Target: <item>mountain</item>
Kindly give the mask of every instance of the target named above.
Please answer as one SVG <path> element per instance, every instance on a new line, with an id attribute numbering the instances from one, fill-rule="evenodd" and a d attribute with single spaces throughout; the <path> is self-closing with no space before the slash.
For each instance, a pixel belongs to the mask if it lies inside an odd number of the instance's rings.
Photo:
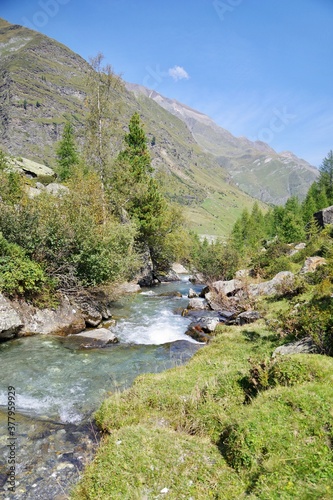
<path id="1" fill-rule="evenodd" d="M 304 160 L 298 158 L 292 153 L 287 151 L 280 153 L 275 152 L 268 144 L 260 141 L 253 142 L 244 137 L 237 138 L 226 130 L 220 127 L 209 117 L 173 99 L 166 98 L 155 91 L 136 84 L 127 84 L 127 88 L 137 95 L 145 95 L 156 102 L 165 109 L 182 120 L 187 126 L 196 142 L 205 151 L 213 155 L 218 163 L 227 171 L 236 185 L 252 196 L 268 203 L 283 204 L 289 196 L 296 195 L 303 199 L 311 183 L 316 180 L 318 173 L 317 169 Z"/>
<path id="2" fill-rule="evenodd" d="M 244 189 L 244 184 L 235 176 L 234 167 L 237 158 L 248 154 L 246 149 L 251 149 L 251 161 L 266 167 L 268 154 L 276 161 L 277 155 L 266 145 L 262 144 L 256 149 L 250 147 L 250 141 L 244 140 L 243 151 L 238 140 L 228 132 L 221 129 L 205 115 L 156 94 L 153 99 L 148 89 L 139 90 L 129 84 L 121 90 L 122 109 L 120 119 L 124 131 L 134 111 L 139 112 L 145 125 L 147 136 L 151 142 L 151 152 L 154 166 L 166 193 L 170 198 L 182 204 L 189 219 L 189 226 L 201 233 L 225 236 L 243 209 L 252 207 L 255 196 L 262 200 L 279 201 L 276 197 L 266 198 L 262 193 L 266 192 L 265 184 L 258 181 L 259 189 L 250 196 L 236 186 L 235 181 Z M 55 143 L 60 139 L 67 116 L 72 118 L 79 144 L 83 141 L 85 113 L 86 81 L 90 66 L 85 60 L 60 43 L 39 33 L 0 19 L 0 147 L 12 155 L 28 158 L 51 167 L 55 167 Z M 309 185 L 315 177 L 315 172 L 306 178 L 307 169 L 299 166 L 296 184 Z M 288 162 L 297 163 L 293 156 L 286 156 L 284 164 L 278 163 L 279 169 L 288 168 Z M 292 191 L 288 180 L 290 189 L 285 194 L 286 198 Z"/>

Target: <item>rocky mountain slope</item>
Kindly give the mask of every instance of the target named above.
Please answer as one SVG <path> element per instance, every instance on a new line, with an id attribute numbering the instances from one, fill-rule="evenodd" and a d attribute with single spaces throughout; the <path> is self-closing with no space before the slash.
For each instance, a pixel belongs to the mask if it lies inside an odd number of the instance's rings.
<path id="1" fill-rule="evenodd" d="M 244 137 L 237 138 L 226 130 L 220 127 L 209 117 L 173 99 L 166 98 L 157 92 L 135 84 L 127 84 L 127 88 L 137 95 L 145 95 L 156 102 L 165 109 L 182 120 L 186 124 L 195 140 L 203 150 L 213 155 L 218 163 L 228 171 L 234 183 L 247 193 L 265 202 L 282 204 L 289 197 L 295 194 L 302 198 L 306 195 L 309 185 L 317 178 L 318 170 L 304 160 L 300 159 L 290 152 L 277 153 L 266 143 L 259 141 L 253 142 Z"/>
<path id="2" fill-rule="evenodd" d="M 168 196 L 183 205 L 191 226 L 199 232 L 214 235 L 226 235 L 244 207 L 251 208 L 254 201 L 253 196 L 266 201 L 281 201 L 283 196 L 266 196 L 266 185 L 258 181 L 258 189 L 248 190 L 252 196 L 248 196 L 236 186 L 235 181 L 243 189 L 247 188 L 247 176 L 243 182 L 240 173 L 236 175 L 234 166 L 240 157 L 248 154 L 246 148 L 250 148 L 246 139 L 244 148 L 233 146 L 238 140 L 215 125 L 208 117 L 177 103 L 182 112 L 177 112 L 167 99 L 156 96 L 152 99 L 148 91 L 132 92 L 133 87 L 121 92 L 122 108 L 120 120 L 125 131 L 131 115 L 136 111 L 140 113 L 146 127 L 147 136 L 152 141 L 151 151 L 154 166 Z M 79 143 L 82 144 L 85 114 L 86 80 L 89 64 L 79 56 L 63 45 L 39 33 L 0 19 L 0 148 L 13 155 L 28 158 L 51 167 L 55 165 L 55 144 L 60 138 L 66 117 L 71 117 Z M 284 198 L 295 192 L 303 193 L 300 185 L 309 185 L 315 177 L 315 173 L 303 167 L 295 171 L 295 181 L 291 189 L 290 175 L 287 171 L 288 187 L 285 191 Z M 264 150 L 251 148 L 251 161 L 256 170 L 266 168 L 268 154 L 273 158 L 268 166 L 282 169 L 288 166 L 280 161 L 275 167 L 276 154 L 267 151 L 268 146 L 262 145 Z M 247 168 L 248 162 L 239 163 L 248 176 Z"/>

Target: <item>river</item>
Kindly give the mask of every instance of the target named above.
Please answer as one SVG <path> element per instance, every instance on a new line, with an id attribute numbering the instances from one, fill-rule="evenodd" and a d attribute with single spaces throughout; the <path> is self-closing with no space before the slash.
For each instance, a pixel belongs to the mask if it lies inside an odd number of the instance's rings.
<path id="1" fill-rule="evenodd" d="M 112 309 L 116 324 L 113 329 L 120 342 L 101 349 L 82 349 L 74 337 L 37 336 L 13 340 L 0 345 L 1 376 L 0 385 L 0 487 L 4 492 L 4 498 L 17 499 L 65 500 L 72 485 L 76 483 L 84 466 L 91 460 L 99 440 L 98 432 L 93 423 L 92 415 L 108 393 L 128 388 L 139 374 L 159 372 L 186 362 L 201 346 L 184 334 L 190 321 L 179 313 L 188 303 L 187 294 L 190 286 L 198 291 L 202 288 L 193 286 L 185 275 L 180 282 L 160 285 L 137 294 L 123 297 L 119 302 L 115 302 Z M 7 403 L 9 386 L 15 388 L 15 439 L 15 492 L 8 491 L 8 465 L 10 437 L 7 431 Z M 182 297 L 171 296 L 175 292 L 180 292 Z"/>

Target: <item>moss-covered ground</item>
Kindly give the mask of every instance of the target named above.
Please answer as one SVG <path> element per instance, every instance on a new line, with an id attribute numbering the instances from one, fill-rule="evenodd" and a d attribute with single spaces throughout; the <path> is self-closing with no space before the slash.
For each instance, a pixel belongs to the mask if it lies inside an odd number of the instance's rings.
<path id="1" fill-rule="evenodd" d="M 93 463 L 86 469 L 81 481 L 72 494 L 72 499 L 153 499 L 157 498 L 182 499 L 239 499 L 243 498 L 278 499 L 329 499 L 333 497 L 333 359 L 325 356 L 304 354 L 276 360 L 266 388 L 251 398 L 246 398 L 246 391 L 250 378 L 250 365 L 270 357 L 279 340 L 274 331 L 268 330 L 263 320 L 255 324 L 239 327 L 220 327 L 214 340 L 195 355 L 188 364 L 159 374 L 148 374 L 140 376 L 131 388 L 121 393 L 115 393 L 105 401 L 95 415 L 98 425 L 105 433 Z"/>

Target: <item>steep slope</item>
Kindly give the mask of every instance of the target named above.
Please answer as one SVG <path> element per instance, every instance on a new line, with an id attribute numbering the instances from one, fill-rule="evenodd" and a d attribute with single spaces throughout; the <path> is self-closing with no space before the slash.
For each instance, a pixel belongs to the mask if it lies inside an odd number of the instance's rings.
<path id="1" fill-rule="evenodd" d="M 86 91 L 85 83 L 87 74 L 90 68 L 87 62 L 60 43 L 34 31 L 0 20 L 0 147 L 11 154 L 28 158 L 52 167 L 55 165 L 55 156 L 54 145 L 59 140 L 66 117 L 72 117 L 79 142 L 82 142 Z M 228 231 L 244 207 L 252 208 L 254 200 L 231 184 L 228 174 L 211 154 L 203 151 L 184 122 L 144 95 L 137 97 L 131 92 L 124 89 L 121 96 L 122 104 L 121 122 L 125 130 L 133 111 L 139 111 L 146 126 L 147 137 L 155 144 L 151 148 L 153 163 L 169 197 L 181 203 L 189 217 L 191 227 L 202 233 L 225 235 Z"/>
<path id="2" fill-rule="evenodd" d="M 218 163 L 228 171 L 234 183 L 247 193 L 263 201 L 273 203 L 284 203 L 289 196 L 296 194 L 302 199 L 305 195 L 310 185 L 316 178 L 319 172 L 304 160 L 298 158 L 290 152 L 276 153 L 269 145 L 259 141 L 253 142 L 243 137 L 237 138 L 226 130 L 220 127 L 207 116 L 175 100 L 164 97 L 158 93 L 136 84 L 127 84 L 127 88 L 137 95 L 145 95 L 156 102 L 165 109 L 179 118 L 187 125 L 197 143 L 206 151 L 212 154 Z"/>

